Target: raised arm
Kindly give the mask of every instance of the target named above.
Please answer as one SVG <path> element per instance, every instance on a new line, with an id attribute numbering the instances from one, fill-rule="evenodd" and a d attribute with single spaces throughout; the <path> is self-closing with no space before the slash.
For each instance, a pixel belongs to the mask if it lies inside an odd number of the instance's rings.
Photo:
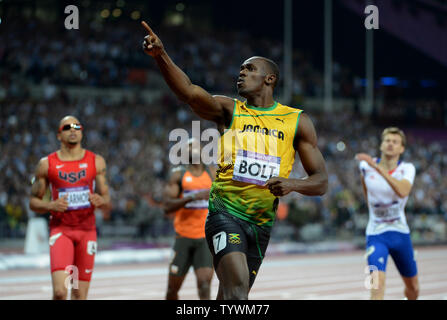
<path id="1" fill-rule="evenodd" d="M 149 34 L 144 38 L 143 47 L 144 52 L 154 58 L 166 82 L 171 89 L 181 101 L 187 103 L 197 115 L 204 119 L 215 122 L 219 125 L 229 126 L 231 122 L 234 104 L 234 100 L 225 96 L 213 96 L 201 87 L 191 83 L 189 78 L 171 59 L 167 53 L 160 39 L 152 30 L 147 23 L 143 21 L 142 25 Z"/>
<path id="2" fill-rule="evenodd" d="M 40 160 L 36 168 L 32 183 L 30 200 L 29 205 L 30 209 L 37 213 L 47 213 L 51 211 L 64 212 L 68 207 L 67 196 L 58 199 L 50 202 L 42 200 L 45 194 L 49 184 L 48 181 L 48 159 L 45 157 Z"/>
<path id="3" fill-rule="evenodd" d="M 308 177 L 301 179 L 287 179 L 279 177 L 269 179 L 266 184 L 266 185 L 275 196 L 283 196 L 293 191 L 310 196 L 317 196 L 325 194 L 327 190 L 328 178 L 324 159 L 317 145 L 317 137 L 315 129 L 309 117 L 303 113 L 300 117 L 297 133 L 294 142 L 294 147 L 297 151 L 300 157 L 303 167 L 308 175 Z"/>
<path id="4" fill-rule="evenodd" d="M 381 175 L 387 182 L 397 195 L 401 198 L 405 198 L 410 194 L 412 187 L 412 183 L 408 180 L 404 178 L 404 179 L 399 180 L 391 176 L 387 171 L 387 170 L 379 166 L 373 159 L 370 155 L 364 153 L 360 153 L 356 155 L 356 159 L 360 161 L 363 160 L 365 161 Z"/>

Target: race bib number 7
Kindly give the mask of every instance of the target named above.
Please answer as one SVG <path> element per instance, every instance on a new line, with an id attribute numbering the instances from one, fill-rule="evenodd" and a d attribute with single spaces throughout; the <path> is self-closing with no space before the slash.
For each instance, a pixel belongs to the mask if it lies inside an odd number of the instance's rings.
<path id="1" fill-rule="evenodd" d="M 63 197 L 67 194 L 68 210 L 76 210 L 81 209 L 88 208 L 92 205 L 89 201 L 89 193 L 90 191 L 88 186 L 82 186 L 84 187 L 64 188 L 60 188 L 58 196 L 59 198 Z"/>
<path id="2" fill-rule="evenodd" d="M 270 178 L 279 176 L 281 158 L 279 157 L 243 150 L 239 150 L 235 160 L 234 169 L 232 180 L 239 181 L 259 185 L 264 185 Z"/>

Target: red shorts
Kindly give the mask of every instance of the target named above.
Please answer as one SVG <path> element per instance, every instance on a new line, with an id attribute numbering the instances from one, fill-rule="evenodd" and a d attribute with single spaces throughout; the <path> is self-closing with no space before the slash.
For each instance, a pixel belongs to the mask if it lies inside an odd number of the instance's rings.
<path id="1" fill-rule="evenodd" d="M 71 273 L 74 278 L 76 270 L 78 273 L 78 280 L 83 281 L 90 281 L 92 275 L 94 264 L 94 259 L 97 248 L 97 240 L 96 229 L 88 230 L 73 229 L 65 227 L 55 227 L 50 230 L 50 236 L 49 240 L 50 250 L 50 256 L 51 272 L 64 270 L 65 271 L 68 266 L 74 266 L 78 269 L 67 269 L 67 273 Z"/>

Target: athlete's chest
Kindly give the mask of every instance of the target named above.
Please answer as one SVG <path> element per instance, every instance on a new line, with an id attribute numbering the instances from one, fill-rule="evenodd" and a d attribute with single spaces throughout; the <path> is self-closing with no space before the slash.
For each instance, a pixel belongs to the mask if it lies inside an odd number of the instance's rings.
<path id="1" fill-rule="evenodd" d="M 49 171 L 49 179 L 52 184 L 56 186 L 65 186 L 86 185 L 91 183 L 94 179 L 96 175 L 95 165 L 87 161 L 71 162 L 55 161 L 52 165 Z"/>
<path id="2" fill-rule="evenodd" d="M 183 177 L 182 182 L 182 189 L 185 190 L 192 190 L 207 189 L 211 187 L 212 183 L 213 182 L 205 170 L 201 175 L 197 176 L 193 175 L 188 170 Z"/>
<path id="3" fill-rule="evenodd" d="M 394 197 L 395 193 L 394 191 L 384 177 L 374 169 L 369 166 L 365 171 L 364 179 L 368 192 L 373 195 L 380 197 Z M 400 180 L 403 178 L 403 170 L 399 167 L 389 173 L 391 177 Z"/>
<path id="4" fill-rule="evenodd" d="M 242 109 L 240 114 L 236 116 L 235 123 L 235 134 L 239 137 L 245 138 L 269 139 L 276 140 L 276 142 L 280 143 L 293 140 L 296 127 L 296 117 L 291 117 L 273 114 L 244 113 Z"/>

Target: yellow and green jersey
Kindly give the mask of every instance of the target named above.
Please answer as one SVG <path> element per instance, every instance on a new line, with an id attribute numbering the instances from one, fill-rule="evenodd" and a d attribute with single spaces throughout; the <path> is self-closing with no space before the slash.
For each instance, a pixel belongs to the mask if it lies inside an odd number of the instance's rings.
<path id="1" fill-rule="evenodd" d="M 218 162 L 218 168 L 216 178 L 211 187 L 209 206 L 210 211 L 224 211 L 257 225 L 271 227 L 274 222 L 278 200 L 264 185 L 266 181 L 272 177 L 281 177 L 288 178 L 295 159 L 295 152 L 293 144 L 302 110 L 283 105 L 277 102 L 269 108 L 252 107 L 241 101 L 235 99 L 233 117 L 230 126 L 219 139 Z"/>

